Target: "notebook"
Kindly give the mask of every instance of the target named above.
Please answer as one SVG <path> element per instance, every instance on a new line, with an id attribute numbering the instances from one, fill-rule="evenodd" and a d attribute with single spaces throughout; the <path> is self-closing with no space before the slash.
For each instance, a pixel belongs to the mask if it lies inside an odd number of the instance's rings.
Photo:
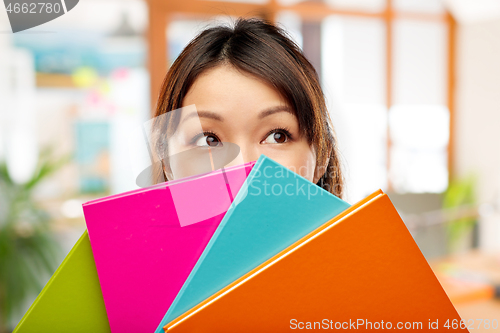
<path id="1" fill-rule="evenodd" d="M 297 174 L 265 156 L 261 155 L 242 188 L 180 291 L 156 332 L 161 332 L 164 325 L 203 300 L 240 277 L 266 260 L 320 226 L 349 207 L 349 204 Z"/>
<path id="2" fill-rule="evenodd" d="M 154 186 L 96 200 L 86 203 L 83 207 L 93 253 L 111 330 L 114 333 L 153 333 L 210 239 L 252 167 L 254 162 L 211 172 L 206 174 L 160 184 Z"/>
<path id="3" fill-rule="evenodd" d="M 264 329 L 270 332 L 287 332 L 293 329 L 353 329 L 366 330 L 397 329 L 399 325 L 406 329 L 430 331 L 429 326 L 438 328 L 431 331 L 449 332 L 453 327 L 453 322 L 460 324 L 460 318 L 388 197 L 383 191 L 378 191 L 318 228 L 303 238 L 216 293 L 165 326 L 165 332 L 256 332 Z"/>
<path id="4" fill-rule="evenodd" d="M 18 324 L 14 331 L 16 333 L 47 332 L 61 333 L 76 332 L 111 333 L 103 300 L 92 252 L 87 232 L 85 232 L 77 242 L 56 271 Z"/>

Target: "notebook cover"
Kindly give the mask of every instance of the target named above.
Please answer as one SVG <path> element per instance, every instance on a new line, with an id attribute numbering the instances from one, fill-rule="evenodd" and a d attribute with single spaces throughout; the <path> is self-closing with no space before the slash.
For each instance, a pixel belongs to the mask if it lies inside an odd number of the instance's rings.
<path id="1" fill-rule="evenodd" d="M 450 326 L 453 321 L 460 323 L 460 318 L 388 197 L 379 191 L 346 211 L 250 272 L 213 295 L 166 326 L 165 332 L 255 332 L 264 329 L 270 332 L 284 332 L 293 329 L 343 329 L 334 325 L 348 325 L 349 329 L 373 330 L 382 329 L 396 329 L 397 323 L 422 323 L 420 329 L 413 325 L 414 330 L 429 331 L 429 323 L 438 321 L 438 328 L 432 331 L 451 331 L 445 326 L 447 319 Z"/>
<path id="2" fill-rule="evenodd" d="M 102 292 L 112 333 L 149 333 L 154 332 L 209 240 L 253 166 L 254 162 L 211 172 L 207 174 L 164 183 L 147 188 L 88 202 L 83 207 Z"/>
<path id="3" fill-rule="evenodd" d="M 271 257 L 348 208 L 349 204 L 265 156 L 261 155 L 242 188 L 176 298 L 156 332 L 161 332 L 164 325 Z"/>
<path id="4" fill-rule="evenodd" d="M 48 282 L 14 330 L 15 333 L 45 332 L 63 333 L 70 332 L 84 332 L 109 333 L 110 329 L 103 300 L 96 269 L 87 231 L 85 231 Z"/>

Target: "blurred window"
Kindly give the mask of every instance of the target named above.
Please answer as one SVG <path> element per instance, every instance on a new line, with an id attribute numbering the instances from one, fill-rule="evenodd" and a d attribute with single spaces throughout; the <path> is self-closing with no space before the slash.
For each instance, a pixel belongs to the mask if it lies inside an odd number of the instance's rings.
<path id="1" fill-rule="evenodd" d="M 449 112 L 445 106 L 435 105 L 396 105 L 391 108 L 389 115 L 390 134 L 392 142 L 391 149 L 391 161 L 390 176 L 392 185 L 397 192 L 411 192 L 415 193 L 430 192 L 440 193 L 446 190 L 448 184 L 447 153 L 447 148 L 449 137 Z"/>
<path id="2" fill-rule="evenodd" d="M 329 5 L 335 8 L 343 9 L 348 10 L 358 10 L 368 12 L 383 12 L 386 8 L 386 0 L 325 0 Z"/>
<path id="3" fill-rule="evenodd" d="M 393 6 L 395 10 L 401 11 L 421 13 L 434 13 L 441 14 L 445 12 L 445 7 L 444 9 L 443 1 L 439 0 L 393 0 Z"/>
<path id="4" fill-rule="evenodd" d="M 399 192 L 443 192 L 447 187 L 448 183 L 447 150 L 449 138 L 449 112 L 446 104 L 447 90 L 447 36 L 446 25 L 438 22 L 431 22 L 399 19 L 394 21 L 393 77 L 394 85 L 393 105 L 389 114 L 391 131 L 390 174 L 391 182 L 395 190 Z"/>
<path id="5" fill-rule="evenodd" d="M 265 4 L 270 0 L 207 0 L 209 1 L 213 1 L 228 2 L 241 3 L 258 4 Z"/>
<path id="6" fill-rule="evenodd" d="M 387 171 L 386 158 L 387 142 L 386 69 L 386 50 L 385 46 L 386 30 L 383 20 L 370 18 L 356 18 L 336 15 L 326 18 L 323 23 L 323 45 L 322 70 L 323 84 L 331 116 L 338 139 L 344 165 L 346 185 L 349 199 L 357 200 L 379 188 L 387 188 Z"/>
<path id="7" fill-rule="evenodd" d="M 323 19 L 322 66 L 322 81 L 343 158 L 348 201 L 357 201 L 378 188 L 391 189 L 400 193 L 435 193 L 444 191 L 448 184 L 448 153 L 450 118 L 447 102 L 448 95 L 448 22 L 444 19 L 430 19 L 424 15 L 443 13 L 439 1 L 422 1 L 400 0 L 392 2 L 394 13 L 390 21 L 391 44 L 388 46 L 388 17 L 369 15 L 349 15 L 341 12 Z M 343 8 L 342 1 L 330 0 L 331 5 L 337 2 L 338 8 Z M 374 1 L 358 1 L 375 4 Z M 389 83 L 387 76 L 390 72 L 391 77 Z"/>
<path id="8" fill-rule="evenodd" d="M 403 104 L 421 104 L 446 105 L 447 49 L 446 26 L 437 22 L 426 22 L 411 20 L 398 19 L 394 21 L 393 30 L 394 45 L 393 52 L 393 66 L 394 92 L 393 101 L 394 105 Z"/>

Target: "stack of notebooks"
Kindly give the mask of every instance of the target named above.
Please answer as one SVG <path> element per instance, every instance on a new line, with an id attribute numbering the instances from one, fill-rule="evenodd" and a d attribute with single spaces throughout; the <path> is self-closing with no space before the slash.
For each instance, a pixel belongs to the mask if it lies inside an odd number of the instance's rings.
<path id="1" fill-rule="evenodd" d="M 370 326 L 403 323 L 420 323 L 425 331 L 431 323 L 440 322 L 437 331 L 449 331 L 444 323 L 461 320 L 386 194 L 379 190 L 352 206 L 265 156 L 260 156 L 259 161 L 100 199 L 83 204 L 87 229 L 13 332 L 110 332 L 114 333 L 213 332 L 281 332 L 296 329 L 336 329 L 348 322 L 351 328 L 371 330 Z"/>

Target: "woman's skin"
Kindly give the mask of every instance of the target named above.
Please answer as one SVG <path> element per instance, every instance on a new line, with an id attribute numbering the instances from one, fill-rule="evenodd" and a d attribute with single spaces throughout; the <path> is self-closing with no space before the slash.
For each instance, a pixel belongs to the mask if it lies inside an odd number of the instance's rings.
<path id="1" fill-rule="evenodd" d="M 309 145 L 305 136 L 300 134 L 298 121 L 285 99 L 267 83 L 247 73 L 240 71 L 227 63 L 208 70 L 199 76 L 189 90 L 183 100 L 183 107 L 194 104 L 198 112 L 199 119 L 204 133 L 191 133 L 191 144 L 195 146 L 216 146 L 223 142 L 230 142 L 236 144 L 240 147 L 244 162 L 257 160 L 260 155 L 264 154 L 288 168 L 298 173 L 307 179 L 315 183 L 319 180 L 314 176 L 316 158 L 314 148 Z M 196 128 L 200 126 L 196 118 L 186 119 L 185 125 L 191 121 L 191 127 Z"/>

